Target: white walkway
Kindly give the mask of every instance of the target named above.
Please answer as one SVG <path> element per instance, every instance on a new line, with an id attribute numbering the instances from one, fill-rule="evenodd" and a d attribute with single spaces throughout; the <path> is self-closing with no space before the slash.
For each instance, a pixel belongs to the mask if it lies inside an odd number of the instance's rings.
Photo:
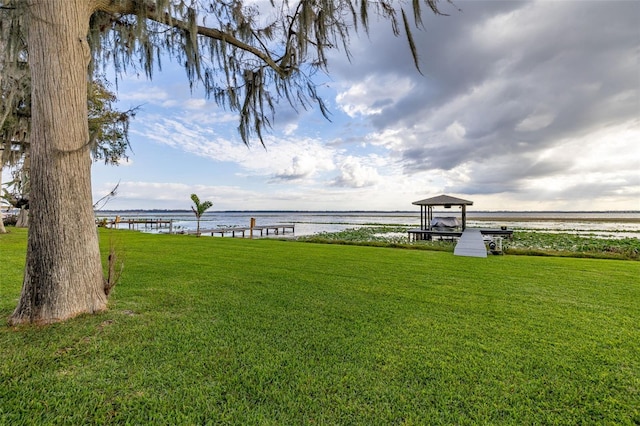
<path id="1" fill-rule="evenodd" d="M 454 250 L 454 255 L 460 256 L 479 257 L 487 258 L 487 250 L 484 243 L 483 237 L 479 229 L 471 229 L 467 228 L 459 239 Z"/>

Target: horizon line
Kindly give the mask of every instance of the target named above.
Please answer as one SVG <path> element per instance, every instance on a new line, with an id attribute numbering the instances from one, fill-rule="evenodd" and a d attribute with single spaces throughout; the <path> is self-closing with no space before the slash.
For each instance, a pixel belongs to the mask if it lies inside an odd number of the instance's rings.
<path id="1" fill-rule="evenodd" d="M 267 210 L 244 209 L 240 210 L 210 210 L 204 213 L 212 213 L 417 213 L 421 213 L 416 210 L 307 210 L 285 209 Z M 472 213 L 619 213 L 640 214 L 640 210 L 467 210 L 467 214 Z M 127 208 L 123 209 L 106 209 L 94 210 L 95 213 L 102 212 L 181 212 L 190 213 L 193 211 L 186 209 L 144 209 L 140 208 L 134 209 Z M 442 210 L 447 211 L 453 211 L 453 209 L 445 209 L 443 206 Z"/>

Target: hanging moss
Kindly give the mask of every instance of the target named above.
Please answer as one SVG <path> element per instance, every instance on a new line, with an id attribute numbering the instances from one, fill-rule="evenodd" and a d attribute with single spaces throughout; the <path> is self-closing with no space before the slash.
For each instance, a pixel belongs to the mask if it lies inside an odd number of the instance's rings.
<path id="1" fill-rule="evenodd" d="M 119 74 L 128 70 L 143 71 L 150 78 L 159 67 L 161 55 L 168 55 L 183 65 L 190 85 L 200 84 L 219 105 L 239 113 L 239 133 L 246 145 L 256 136 L 262 143 L 262 130 L 271 126 L 275 106 L 283 99 L 296 108 L 306 108 L 316 104 L 326 117 L 328 112 L 311 79 L 315 72 L 326 69 L 328 65 L 327 55 L 329 50 L 341 48 L 348 57 L 349 32 L 358 29 L 359 23 L 366 30 L 372 14 L 389 20 L 394 36 L 404 30 L 417 66 L 417 53 L 406 12 L 394 1 L 371 2 L 367 0 L 325 0 L 273 3 L 271 10 L 266 11 L 238 0 L 226 2 L 199 2 L 179 0 L 113 0 L 101 2 L 92 18 L 89 39 L 92 48 L 94 65 L 113 65 Z M 415 25 L 419 27 L 422 1 L 438 14 L 437 0 L 413 0 L 412 7 Z M 400 10 L 402 25 L 397 17 Z"/>

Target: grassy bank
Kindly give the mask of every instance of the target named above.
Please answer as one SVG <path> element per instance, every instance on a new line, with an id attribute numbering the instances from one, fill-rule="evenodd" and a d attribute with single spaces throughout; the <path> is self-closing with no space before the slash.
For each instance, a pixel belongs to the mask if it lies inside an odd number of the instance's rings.
<path id="1" fill-rule="evenodd" d="M 125 260 L 125 274 L 113 293 L 110 311 L 44 328 L 0 326 L 0 424 L 104 423 L 159 424 L 225 423 L 230 424 L 637 424 L 640 420 L 640 263 L 626 261 L 515 256 L 497 256 L 484 259 L 456 257 L 446 252 L 316 244 L 285 241 L 155 235 L 124 231 L 103 231 L 100 238 L 105 254 L 112 241 Z M 19 295 L 26 236 L 20 229 L 0 237 L 0 315 L 9 316 Z"/>

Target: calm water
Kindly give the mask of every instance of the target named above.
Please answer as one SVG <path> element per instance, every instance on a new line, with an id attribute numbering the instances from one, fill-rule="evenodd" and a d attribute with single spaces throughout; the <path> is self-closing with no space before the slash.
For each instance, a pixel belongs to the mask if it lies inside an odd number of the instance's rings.
<path id="1" fill-rule="evenodd" d="M 640 212 L 468 212 L 468 226 L 490 228 L 504 226 L 518 230 L 535 230 L 545 232 L 566 232 L 607 236 L 640 238 Z M 212 211 L 204 214 L 201 220 L 201 229 L 211 229 L 221 227 L 248 227 L 252 218 L 256 218 L 256 225 L 295 224 L 295 237 L 316 234 L 320 232 L 334 232 L 350 228 L 378 225 L 402 225 L 420 227 L 420 211 L 410 212 L 224 212 Z M 105 211 L 96 213 L 96 217 L 112 219 L 118 216 L 124 219 L 160 219 L 173 220 L 173 231 L 195 230 L 196 222 L 193 213 L 189 211 Z M 435 216 L 459 216 L 459 211 L 434 212 Z M 140 226 L 139 230 L 149 232 L 158 232 L 155 228 Z M 167 232 L 166 228 L 159 232 Z"/>

